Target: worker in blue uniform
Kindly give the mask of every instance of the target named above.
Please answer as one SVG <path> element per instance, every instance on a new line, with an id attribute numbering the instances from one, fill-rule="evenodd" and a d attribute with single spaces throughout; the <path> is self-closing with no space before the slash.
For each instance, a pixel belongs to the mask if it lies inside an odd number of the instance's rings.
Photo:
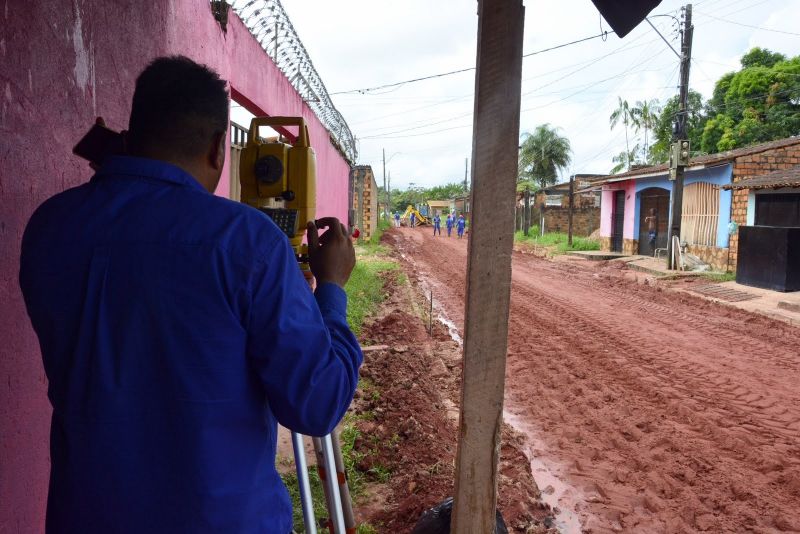
<path id="1" fill-rule="evenodd" d="M 413 228 L 415 227 L 416 217 L 415 213 L 413 212 L 411 212 L 410 217 L 410 227 Z"/>
<path id="2" fill-rule="evenodd" d="M 56 195 L 38 208 L 28 223 L 22 242 L 20 281 L 27 309 L 40 343 L 52 408 L 51 469 L 45 529 L 51 533 L 289 533 L 292 528 L 291 500 L 275 468 L 277 423 L 305 435 L 322 436 L 331 432 L 346 411 L 356 387 L 363 354 L 346 321 L 346 284 L 355 262 L 352 242 L 337 218 L 323 218 L 307 227 L 310 263 L 317 285 L 313 293 L 300 271 L 287 238 L 267 216 L 253 208 L 214 195 L 228 148 L 228 97 L 225 81 L 207 68 L 181 56 L 154 60 L 137 78 L 127 138 L 127 155 L 108 157 L 89 182 Z"/>
<path id="3" fill-rule="evenodd" d="M 441 236 L 441 219 L 439 213 L 435 214 L 433 218 L 434 232 L 434 236 L 438 235 Z"/>
<path id="4" fill-rule="evenodd" d="M 459 238 L 462 238 L 465 230 L 466 225 L 466 221 L 463 214 L 460 214 L 457 223 L 457 233 Z"/>
<path id="5" fill-rule="evenodd" d="M 446 220 L 446 225 L 447 233 L 448 237 L 451 237 L 452 230 L 454 225 L 454 220 L 453 218 L 449 213 Z"/>

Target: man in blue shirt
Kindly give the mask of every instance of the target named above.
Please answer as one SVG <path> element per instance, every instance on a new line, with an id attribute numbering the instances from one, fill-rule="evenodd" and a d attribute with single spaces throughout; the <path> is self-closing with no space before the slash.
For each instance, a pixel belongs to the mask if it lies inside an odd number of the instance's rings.
<path id="1" fill-rule="evenodd" d="M 436 236 L 438 231 L 439 236 L 441 236 L 441 221 L 440 216 L 438 213 L 433 217 L 434 229 L 434 236 Z"/>
<path id="2" fill-rule="evenodd" d="M 465 229 L 466 225 L 466 221 L 463 215 L 464 214 L 460 214 L 457 223 L 457 233 L 460 240 L 463 236 Z"/>
<path id="3" fill-rule="evenodd" d="M 180 56 L 155 60 L 137 79 L 127 139 L 129 156 L 108 157 L 91 181 L 50 198 L 33 215 L 23 237 L 20 280 L 28 311 L 40 342 L 53 410 L 51 429 L 51 471 L 46 530 L 53 533 L 288 533 L 291 529 L 291 503 L 275 467 L 277 423 L 307 435 L 329 434 L 346 411 L 356 387 L 362 353 L 346 322 L 346 296 L 343 290 L 355 262 L 352 243 L 338 220 L 330 218 L 308 224 L 309 256 L 318 287 L 312 295 L 286 237 L 263 213 L 244 205 L 214 196 L 227 149 L 228 99 L 224 81 L 207 68 Z"/>

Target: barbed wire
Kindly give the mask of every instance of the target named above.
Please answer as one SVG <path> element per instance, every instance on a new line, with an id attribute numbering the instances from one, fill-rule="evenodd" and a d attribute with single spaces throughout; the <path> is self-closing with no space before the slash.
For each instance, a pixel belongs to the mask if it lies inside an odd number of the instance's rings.
<path id="1" fill-rule="evenodd" d="M 310 57 L 279 0 L 228 0 L 232 8 L 264 50 L 288 79 L 298 93 L 328 130 L 332 141 L 352 164 L 356 162 L 358 155 L 356 140 L 346 121 L 333 104 L 326 88 L 315 68 Z"/>

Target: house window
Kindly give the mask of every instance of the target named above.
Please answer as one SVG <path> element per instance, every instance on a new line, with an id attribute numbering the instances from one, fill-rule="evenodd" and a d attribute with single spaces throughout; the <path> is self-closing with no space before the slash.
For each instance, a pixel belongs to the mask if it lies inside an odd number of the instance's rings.
<path id="1" fill-rule="evenodd" d="M 711 183 L 699 182 L 685 186 L 683 194 L 681 232 L 681 240 L 691 245 L 715 246 L 716 242 L 719 214 L 719 188 Z"/>
<path id="2" fill-rule="evenodd" d="M 756 194 L 756 202 L 755 225 L 760 226 L 791 227 L 800 227 L 800 193 L 796 194 Z"/>

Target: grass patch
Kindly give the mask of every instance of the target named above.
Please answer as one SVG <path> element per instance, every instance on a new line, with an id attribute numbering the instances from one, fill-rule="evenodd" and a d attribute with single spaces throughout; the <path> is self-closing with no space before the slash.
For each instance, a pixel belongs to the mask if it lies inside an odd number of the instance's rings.
<path id="1" fill-rule="evenodd" d="M 573 236 L 573 241 L 572 246 L 568 245 L 568 234 L 557 232 L 546 233 L 542 236 L 539 235 L 538 227 L 531 227 L 528 237 L 524 235 L 522 231 L 515 232 L 515 241 L 535 245 L 547 247 L 553 247 L 555 252 L 560 253 L 564 253 L 570 251 L 579 251 L 600 250 L 600 242 L 584 237 Z"/>
<path id="2" fill-rule="evenodd" d="M 300 497 L 299 486 L 296 473 L 292 472 L 282 476 L 282 479 L 288 490 L 292 501 L 293 513 L 293 529 L 298 532 L 304 532 L 304 524 Z M 328 514 L 322 484 L 315 466 L 309 466 L 308 472 L 312 495 L 315 520 L 318 526 L 321 519 L 326 518 Z"/>
<path id="3" fill-rule="evenodd" d="M 736 274 L 731 272 L 722 273 L 714 272 L 705 272 L 700 273 L 702 277 L 712 282 L 719 283 L 733 281 L 736 279 Z"/>
<path id="4" fill-rule="evenodd" d="M 388 250 L 385 246 L 380 244 L 381 237 L 384 231 L 391 227 L 391 223 L 379 217 L 379 219 L 377 227 L 371 236 L 366 239 L 359 239 L 359 249 L 363 254 L 370 255 L 387 254 Z"/>
<path id="5" fill-rule="evenodd" d="M 348 298 L 347 320 L 352 330 L 359 336 L 365 319 L 375 311 L 384 298 L 383 289 L 383 281 L 379 273 L 398 269 L 397 263 L 379 259 L 361 254 L 345 288 Z"/>
<path id="6" fill-rule="evenodd" d="M 531 226 L 529 229 L 529 235 L 525 236 L 522 230 L 515 232 L 514 238 L 515 242 L 535 243 L 539 237 L 540 231 L 539 226 Z"/>

